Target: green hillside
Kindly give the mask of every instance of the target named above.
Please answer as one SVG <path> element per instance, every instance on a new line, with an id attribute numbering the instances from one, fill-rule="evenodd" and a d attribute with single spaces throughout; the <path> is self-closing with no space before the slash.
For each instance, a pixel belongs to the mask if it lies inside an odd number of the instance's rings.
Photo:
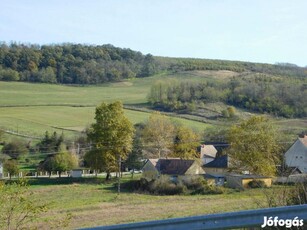
<path id="1" fill-rule="evenodd" d="M 147 103 L 147 98 L 151 87 L 156 81 L 164 82 L 167 80 L 174 79 L 180 82 L 188 80 L 196 83 L 201 80 L 224 81 L 228 81 L 239 74 L 232 71 L 185 71 L 175 74 L 163 74 L 145 78 L 137 78 L 115 83 L 110 83 L 92 86 L 76 86 L 49 84 L 14 82 L 0 82 L 0 127 L 5 130 L 10 130 L 15 133 L 24 134 L 30 136 L 42 136 L 46 130 L 51 131 L 63 132 L 68 137 L 72 137 L 77 135 L 89 125 L 93 122 L 95 106 L 104 101 L 111 102 L 109 101 L 122 100 L 126 108 L 125 111 L 129 119 L 134 123 L 145 121 L 153 110 Z M 206 128 L 213 127 L 226 127 L 237 121 L 220 118 L 223 110 L 227 108 L 227 104 L 215 102 L 216 103 L 207 103 L 197 112 L 186 114 L 180 114 L 173 112 L 166 113 L 174 120 L 185 124 L 203 133 Z M 305 130 L 307 122 L 305 118 L 299 119 L 275 119 L 280 128 L 287 133 L 293 138 L 299 133 Z M 237 108 L 237 116 L 240 118 L 245 118 L 253 115 L 248 111 Z"/>
<path id="2" fill-rule="evenodd" d="M 121 100 L 126 105 L 132 105 L 143 106 L 147 101 L 147 95 L 151 85 L 154 81 L 168 77 L 162 75 L 140 79 L 134 79 L 127 81 L 96 86 L 71 86 L 48 84 L 38 84 L 15 82 L 0 82 L 0 127 L 5 130 L 9 130 L 15 133 L 24 134 L 30 136 L 42 136 L 46 130 L 51 131 L 63 132 L 68 137 L 76 136 L 90 124 L 93 122 L 95 107 L 103 101 L 109 101 Z M 150 114 L 151 110 L 139 111 L 125 109 L 126 114 L 133 123 L 144 122 Z M 183 123 L 200 132 L 211 125 L 201 122 L 178 118 L 172 118 L 177 122 Z"/>

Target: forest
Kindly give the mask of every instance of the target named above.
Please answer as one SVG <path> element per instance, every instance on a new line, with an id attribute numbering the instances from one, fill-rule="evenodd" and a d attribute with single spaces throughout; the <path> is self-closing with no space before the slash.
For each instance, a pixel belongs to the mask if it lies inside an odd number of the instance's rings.
<path id="1" fill-rule="evenodd" d="M 0 80 L 9 81 L 39 82 L 46 83 L 75 84 L 94 84 L 118 81 L 125 79 L 137 77 L 145 77 L 155 74 L 155 61 L 152 55 L 146 55 L 127 49 L 117 48 L 111 45 L 96 46 L 75 44 L 49 45 L 45 45 L 41 46 L 37 45 L 12 44 L 8 45 L 3 42 L 0 47 Z"/>
<path id="2" fill-rule="evenodd" d="M 99 45 L 69 44 L 71 43 L 48 45 L 22 44 L 13 43 L 7 44 L 2 42 L 0 45 L 0 80 L 7 81 L 16 81 L 67 84 L 96 84 L 110 82 L 120 81 L 125 79 L 145 77 L 164 72 L 174 73 L 183 71 L 200 70 L 228 70 L 240 73 L 247 72 L 261 73 L 291 77 L 305 78 L 307 75 L 307 69 L 288 63 L 267 64 L 235 61 L 183 58 L 176 58 L 160 57 L 149 54 L 144 55 L 140 52 L 134 51 L 130 49 L 114 47 L 113 45 Z"/>
<path id="3" fill-rule="evenodd" d="M 277 116 L 288 117 L 307 117 L 307 106 L 306 102 L 307 92 L 307 79 L 288 77 L 278 77 L 257 73 L 259 74 L 244 74 L 234 77 L 230 80 L 226 81 L 208 80 L 202 80 L 194 81 L 188 80 L 182 81 L 170 80 L 166 82 L 158 81 L 152 86 L 147 99 L 154 108 L 168 111 L 183 112 L 192 112 L 196 110 L 198 106 L 204 103 L 221 102 L 238 107 L 261 113 L 268 113 Z"/>

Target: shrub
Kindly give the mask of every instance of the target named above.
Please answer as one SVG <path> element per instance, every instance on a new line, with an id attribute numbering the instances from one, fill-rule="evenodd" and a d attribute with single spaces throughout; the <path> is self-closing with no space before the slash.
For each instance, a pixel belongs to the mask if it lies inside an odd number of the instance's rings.
<path id="1" fill-rule="evenodd" d="M 193 195 L 200 194 L 204 195 L 209 194 L 221 194 L 223 193 L 223 189 L 214 185 L 209 185 L 205 179 L 203 177 L 199 176 L 192 176 L 187 179 L 182 180 L 184 185 L 186 186 L 189 191 L 190 194 Z"/>
<path id="2" fill-rule="evenodd" d="M 192 176 L 186 179 L 182 179 L 183 184 L 188 188 L 186 189 L 193 190 L 197 190 L 202 188 L 207 185 L 207 182 L 203 177 L 199 176 Z"/>
<path id="3" fill-rule="evenodd" d="M 288 194 L 287 205 L 298 205 L 307 204 L 307 183 L 297 183 L 294 188 L 292 188 L 290 193 Z"/>
<path id="4" fill-rule="evenodd" d="M 249 188 L 263 188 L 267 187 L 264 181 L 258 180 L 253 180 L 249 182 L 248 185 Z"/>
<path id="5" fill-rule="evenodd" d="M 149 191 L 152 193 L 160 195 L 170 195 L 183 194 L 186 189 L 186 187 L 180 182 L 176 183 L 172 182 L 168 176 L 164 176 L 162 175 L 152 183 L 149 187 Z"/>
<path id="6" fill-rule="evenodd" d="M 200 176 L 191 177 L 184 179 L 180 178 L 176 181 L 172 181 L 169 176 L 162 175 L 157 179 L 149 181 L 144 178 L 136 181 L 130 181 L 123 184 L 123 188 L 132 191 L 147 192 L 152 194 L 161 195 L 169 195 L 190 194 L 192 195 L 197 194 L 220 194 L 224 192 L 222 188 L 212 185 L 208 185 L 206 180 Z"/>
<path id="7" fill-rule="evenodd" d="M 220 187 L 212 185 L 206 185 L 201 188 L 196 190 L 195 190 L 191 192 L 191 195 L 201 194 L 202 195 L 216 194 L 220 194 L 224 193 L 224 190 Z"/>

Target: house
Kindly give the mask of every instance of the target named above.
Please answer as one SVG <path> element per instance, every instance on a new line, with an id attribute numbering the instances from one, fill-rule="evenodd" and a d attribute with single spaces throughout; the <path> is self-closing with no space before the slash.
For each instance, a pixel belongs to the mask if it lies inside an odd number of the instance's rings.
<path id="1" fill-rule="evenodd" d="M 206 163 L 203 167 L 203 168 L 207 174 L 216 174 L 223 175 L 227 174 L 229 167 L 229 157 L 228 155 L 224 155 L 219 157 L 218 157 L 208 163 Z"/>
<path id="2" fill-rule="evenodd" d="M 201 145 L 200 157 L 202 161 L 203 166 L 204 165 L 212 161 L 216 158 L 217 150 L 213 145 L 208 145 L 202 144 L 204 145 Z"/>
<path id="3" fill-rule="evenodd" d="M 149 179 L 154 179 L 160 176 L 161 175 L 168 175 L 172 177 L 183 176 L 195 175 L 204 174 L 204 171 L 197 161 L 193 160 L 184 160 L 176 158 L 174 159 L 148 159 L 144 166 L 143 167 L 142 172 L 143 170 L 143 177 Z"/>
<path id="4" fill-rule="evenodd" d="M 299 171 L 303 173 L 307 173 L 307 137 L 306 135 L 302 138 L 298 138 L 293 145 L 289 148 L 285 154 L 285 164 L 289 167 L 297 168 L 298 170 Z"/>
<path id="5" fill-rule="evenodd" d="M 255 180 L 259 181 L 263 181 L 263 182 L 267 187 L 271 187 L 272 183 L 272 178 L 270 177 L 261 176 L 255 175 L 237 174 L 230 174 L 226 175 L 227 186 L 231 188 L 236 188 L 240 189 L 249 188 L 248 183 Z"/>

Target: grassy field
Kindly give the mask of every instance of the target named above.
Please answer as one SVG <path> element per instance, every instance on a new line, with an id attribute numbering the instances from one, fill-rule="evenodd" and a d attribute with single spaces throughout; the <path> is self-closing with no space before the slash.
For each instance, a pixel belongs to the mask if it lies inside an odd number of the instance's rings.
<path id="1" fill-rule="evenodd" d="M 46 130 L 51 131 L 63 132 L 68 137 L 72 137 L 76 135 L 86 127 L 93 122 L 95 107 L 103 101 L 109 102 L 119 100 L 128 105 L 142 104 L 147 102 L 146 97 L 153 82 L 166 78 L 184 78 L 185 76 L 162 76 L 157 76 L 140 79 L 133 79 L 128 81 L 115 83 L 106 84 L 98 86 L 72 86 L 41 84 L 34 84 L 18 82 L 0 82 L 0 128 L 12 131 L 16 133 L 25 134 L 31 136 L 42 136 Z M 134 123 L 142 122 L 146 120 L 150 114 L 146 112 L 127 110 L 126 108 L 125 112 L 129 119 Z M 187 125 L 199 131 L 203 131 L 208 125 L 204 123 L 180 118 L 172 118 L 176 121 Z M 191 76 L 191 78 L 198 78 L 198 76 Z"/>
<path id="2" fill-rule="evenodd" d="M 42 136 L 47 129 L 50 133 L 54 131 L 60 133 L 63 131 L 66 137 L 71 137 L 76 135 L 92 123 L 94 122 L 94 117 L 95 107 L 80 107 L 58 106 L 31 106 L 27 107 L 4 107 L 0 108 L 0 127 L 20 133 L 29 135 L 30 136 Z M 143 122 L 149 117 L 150 113 L 138 111 L 125 110 L 125 113 L 129 120 L 134 123 Z M 171 118 L 171 119 L 177 122 L 182 123 L 198 131 L 203 131 L 209 124 L 178 118 Z"/>
<path id="3" fill-rule="evenodd" d="M 61 184 L 55 179 L 47 180 L 38 182 L 37 185 L 32 185 L 31 189 L 37 202 L 43 201 L 50 204 L 45 217 L 54 220 L 61 219 L 68 213 L 72 213 L 72 219 L 68 227 L 70 229 L 84 227 L 89 227 L 152 220 L 207 214 L 258 208 L 256 201 L 263 200 L 264 198 L 263 190 L 257 189 L 240 192 L 232 190 L 227 193 L 218 195 L 193 195 L 158 196 L 126 192 L 117 195 L 113 183 L 102 183 L 98 184 L 89 182 L 81 183 L 76 182 L 72 183 L 65 183 L 66 178 L 62 178 L 63 184 Z M 53 185 L 52 180 L 55 181 Z"/>
<path id="4" fill-rule="evenodd" d="M 126 106 L 136 106 L 143 107 L 147 101 L 146 97 L 152 84 L 158 80 L 175 79 L 179 80 L 186 79 L 198 81 L 200 79 L 222 80 L 224 81 L 238 74 L 230 71 L 193 71 L 191 72 L 184 72 L 179 74 L 161 75 L 145 78 L 133 79 L 123 82 L 113 83 L 96 86 L 75 86 L 25 83 L 19 82 L 0 82 L 0 128 L 21 134 L 25 134 L 29 136 L 42 136 L 47 129 L 50 133 L 56 131 L 59 133 L 64 132 L 66 137 L 71 138 L 76 136 L 90 124 L 93 122 L 95 107 L 103 101 L 109 102 L 117 100 L 121 100 Z M 232 123 L 225 120 L 212 120 L 203 118 L 200 113 L 200 117 L 189 115 L 180 115 L 189 119 L 177 118 L 172 118 L 176 121 L 184 124 L 202 133 L 206 128 L 214 126 L 228 126 Z M 283 131 L 288 132 L 291 137 L 295 138 L 297 133 L 301 132 L 306 127 L 307 119 L 276 119 L 276 123 Z M 147 108 L 146 112 L 125 109 L 125 113 L 133 123 L 144 122 L 150 114 Z M 213 103 L 204 105 L 207 107 L 207 112 L 214 110 L 218 114 L 228 106 L 220 103 Z M 247 117 L 253 114 L 238 109 L 241 118 Z M 195 121 L 200 119 L 206 122 Z M 170 114 L 171 118 L 174 114 Z M 11 134 L 7 137 L 11 138 Z"/>

